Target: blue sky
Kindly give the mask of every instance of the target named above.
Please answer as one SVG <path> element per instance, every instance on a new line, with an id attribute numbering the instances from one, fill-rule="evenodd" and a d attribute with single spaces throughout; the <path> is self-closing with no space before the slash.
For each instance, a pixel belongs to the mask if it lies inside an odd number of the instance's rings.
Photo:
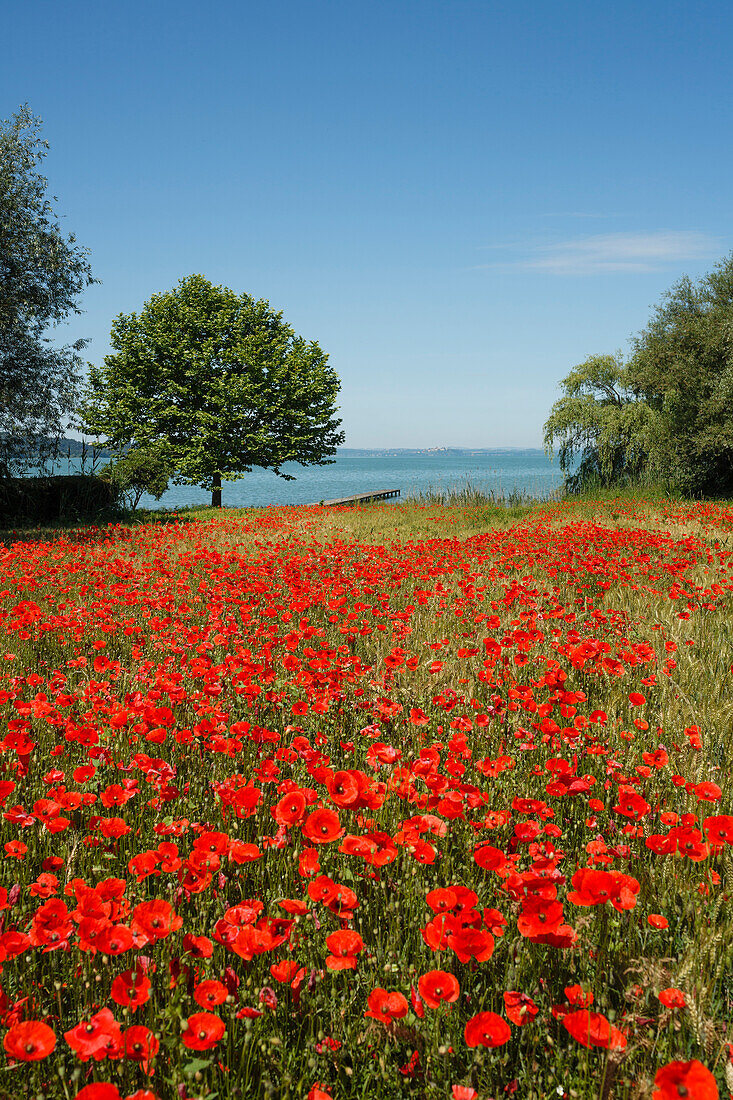
<path id="1" fill-rule="evenodd" d="M 733 8 L 729 3 L 627 2 L 424 0 L 220 2 L 3 0 L 5 42 L 0 84 L 0 116 L 8 117 L 25 101 L 42 120 L 51 149 L 44 167 L 67 229 L 89 248 L 98 285 L 89 289 L 67 335 L 92 337 L 86 357 L 99 362 L 107 351 L 111 320 L 193 272 L 270 301 L 303 336 L 319 341 L 342 380 L 341 405 L 348 446 L 536 446 L 562 375 L 589 354 L 624 349 L 663 292 L 684 273 L 697 278 L 733 249 L 733 97 L 729 88 Z"/>

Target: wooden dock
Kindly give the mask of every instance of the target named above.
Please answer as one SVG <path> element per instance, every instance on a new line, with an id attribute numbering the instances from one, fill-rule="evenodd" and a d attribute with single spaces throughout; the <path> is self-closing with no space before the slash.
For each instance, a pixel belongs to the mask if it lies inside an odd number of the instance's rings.
<path id="1" fill-rule="evenodd" d="M 325 506 L 341 506 L 364 503 L 377 500 L 382 500 L 400 496 L 400 489 L 373 491 L 340 498 L 337 498 L 314 502 L 314 506 L 320 505 Z"/>

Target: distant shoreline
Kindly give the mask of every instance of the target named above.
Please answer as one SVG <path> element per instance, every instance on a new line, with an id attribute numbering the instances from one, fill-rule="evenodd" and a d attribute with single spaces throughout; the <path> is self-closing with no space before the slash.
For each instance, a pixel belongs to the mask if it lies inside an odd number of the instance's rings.
<path id="1" fill-rule="evenodd" d="M 463 455 L 540 454 L 545 454 L 543 448 L 509 446 L 484 448 L 440 446 L 420 448 L 384 447 L 344 447 L 337 447 L 336 454 L 369 455 L 440 455 L 444 454 Z M 70 453 L 75 457 L 81 455 L 84 450 L 93 450 L 102 457 L 111 457 L 112 452 L 105 448 L 94 448 L 92 443 L 68 437 L 60 439 L 59 447 L 62 454 Z"/>

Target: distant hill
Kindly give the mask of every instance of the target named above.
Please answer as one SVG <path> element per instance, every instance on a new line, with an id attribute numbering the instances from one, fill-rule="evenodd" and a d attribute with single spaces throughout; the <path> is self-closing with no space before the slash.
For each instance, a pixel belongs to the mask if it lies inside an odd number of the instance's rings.
<path id="1" fill-rule="evenodd" d="M 92 448 L 91 445 L 83 441 L 64 436 L 59 443 L 59 454 L 63 457 L 69 455 L 72 457 L 79 457 L 84 453 L 91 455 Z M 94 448 L 96 454 L 105 457 L 109 457 L 111 452 L 104 448 Z"/>

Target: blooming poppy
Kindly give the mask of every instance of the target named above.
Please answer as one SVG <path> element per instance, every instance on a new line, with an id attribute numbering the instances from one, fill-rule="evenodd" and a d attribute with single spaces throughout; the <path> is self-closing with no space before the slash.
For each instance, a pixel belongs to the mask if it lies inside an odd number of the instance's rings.
<path id="1" fill-rule="evenodd" d="M 347 929 L 343 929 L 328 936 L 326 941 L 328 948 L 331 953 L 325 960 L 327 967 L 332 970 L 355 969 L 357 964 L 357 955 L 363 950 L 364 944 L 361 935 L 354 931 Z"/>
<path id="2" fill-rule="evenodd" d="M 689 1097 L 689 1100 L 719 1100 L 719 1091 L 714 1076 L 703 1064 L 695 1059 L 688 1062 L 673 1061 L 658 1070 L 655 1077 L 656 1088 L 652 1095 L 652 1100 L 678 1100 L 682 1097 Z"/>
<path id="3" fill-rule="evenodd" d="M 432 970 L 419 978 L 418 987 L 421 998 L 431 1009 L 438 1009 L 441 1003 L 454 1003 L 458 998 L 460 991 L 460 984 L 453 974 L 440 970 Z"/>
<path id="4" fill-rule="evenodd" d="M 155 899 L 138 904 L 133 911 L 132 931 L 138 936 L 138 942 L 142 945 L 154 943 L 182 927 L 183 919 L 176 915 L 171 904 L 163 899 Z"/>
<path id="5" fill-rule="evenodd" d="M 120 1029 L 110 1010 L 105 1008 L 96 1013 L 87 1021 L 82 1021 L 65 1033 L 65 1038 L 70 1047 L 74 1050 L 80 1061 L 86 1062 L 93 1058 L 101 1061 L 106 1055 L 108 1046 L 112 1045 L 115 1050 L 120 1045 L 121 1037 Z"/>
<path id="6" fill-rule="evenodd" d="M 524 902 L 516 925 L 521 935 L 531 939 L 557 931 L 563 923 L 563 904 L 558 901 L 549 901 L 540 897 L 529 897 Z"/>
<path id="7" fill-rule="evenodd" d="M 517 1026 L 524 1026 L 537 1016 L 539 1009 L 531 997 L 520 992 L 514 991 L 508 991 L 503 994 L 506 1014 L 510 1021 Z"/>
<path id="8" fill-rule="evenodd" d="M 308 815 L 302 827 L 302 834 L 313 843 L 319 844 L 332 842 L 340 837 L 345 830 L 341 826 L 338 814 L 334 811 L 327 808 L 320 808 Z"/>
<path id="9" fill-rule="evenodd" d="M 124 1031 L 124 1044 L 125 1056 L 132 1061 L 139 1062 L 144 1072 L 149 1072 L 151 1062 L 159 1050 L 159 1040 L 148 1028 L 142 1025 L 132 1025 Z"/>
<path id="10" fill-rule="evenodd" d="M 42 1021 L 25 1021 L 13 1025 L 6 1034 L 3 1042 L 4 1048 L 9 1057 L 22 1061 L 39 1061 L 45 1059 L 54 1049 L 56 1045 L 56 1036 L 52 1029 Z"/>
<path id="11" fill-rule="evenodd" d="M 303 819 L 307 806 L 305 795 L 299 790 L 293 790 L 284 795 L 272 809 L 272 815 L 278 824 L 290 827 L 299 824 Z"/>
<path id="12" fill-rule="evenodd" d="M 705 818 L 703 824 L 709 843 L 720 846 L 726 843 L 733 845 L 733 816 L 729 815 L 718 815 Z"/>
<path id="13" fill-rule="evenodd" d="M 465 1026 L 464 1037 L 467 1046 L 472 1047 L 482 1046 L 489 1047 L 497 1047 L 506 1043 L 511 1038 L 511 1029 L 504 1019 L 491 1011 L 486 1011 L 478 1014 L 470 1019 Z"/>
<path id="14" fill-rule="evenodd" d="M 206 980 L 199 983 L 194 992 L 194 1001 L 203 1008 L 207 1008 L 214 1007 L 224 1002 L 228 994 L 227 988 L 220 982 L 216 980 Z"/>
<path id="15" fill-rule="evenodd" d="M 684 993 L 679 988 L 670 987 L 659 992 L 658 997 L 659 1001 L 667 1008 L 682 1008 L 686 1006 L 686 999 Z"/>
<path id="16" fill-rule="evenodd" d="M 407 1013 L 409 1006 L 407 1001 L 401 993 L 395 991 L 391 992 L 377 986 L 368 996 L 368 1010 L 364 1013 L 364 1017 L 370 1017 L 378 1020 L 386 1025 L 392 1022 L 392 1020 L 404 1017 Z"/>
<path id="17" fill-rule="evenodd" d="M 130 969 L 115 977 L 112 982 L 110 996 L 118 1004 L 124 1007 L 128 1007 L 133 1010 L 147 1002 L 150 996 L 151 984 L 150 980 L 142 969 Z"/>
<path id="18" fill-rule="evenodd" d="M 486 930 L 464 926 L 455 931 L 451 931 L 447 937 L 448 946 L 454 951 L 461 962 L 467 963 L 471 958 L 475 958 L 477 962 L 484 962 L 491 958 L 495 943 L 493 936 Z"/>
<path id="19" fill-rule="evenodd" d="M 596 1046 L 612 1049 L 624 1049 L 627 1044 L 626 1038 L 620 1030 L 612 1026 L 604 1015 L 584 1009 L 566 1013 L 562 1020 L 563 1026 L 576 1041 L 587 1047 Z"/>
<path id="20" fill-rule="evenodd" d="M 224 1022 L 216 1015 L 206 1012 L 192 1014 L 187 1021 L 187 1029 L 183 1032 L 182 1039 L 185 1046 L 190 1049 L 202 1051 L 208 1050 L 214 1047 L 224 1035 L 226 1028 Z"/>
<path id="21" fill-rule="evenodd" d="M 213 953 L 213 943 L 207 936 L 196 936 L 186 932 L 183 938 L 183 950 L 194 957 L 199 958 L 209 958 Z"/>
<path id="22" fill-rule="evenodd" d="M 476 864 L 486 870 L 499 871 L 503 869 L 507 862 L 507 858 L 505 854 L 502 850 L 487 844 L 478 847 L 474 851 L 474 857 Z"/>
<path id="23" fill-rule="evenodd" d="M 453 911 L 458 905 L 458 897 L 455 891 L 449 888 L 436 888 L 428 893 L 426 897 L 426 901 L 436 914 Z"/>
<path id="24" fill-rule="evenodd" d="M 315 1082 L 309 1091 L 306 1100 L 333 1100 L 332 1093 L 327 1089 L 322 1086 L 320 1082 Z"/>

